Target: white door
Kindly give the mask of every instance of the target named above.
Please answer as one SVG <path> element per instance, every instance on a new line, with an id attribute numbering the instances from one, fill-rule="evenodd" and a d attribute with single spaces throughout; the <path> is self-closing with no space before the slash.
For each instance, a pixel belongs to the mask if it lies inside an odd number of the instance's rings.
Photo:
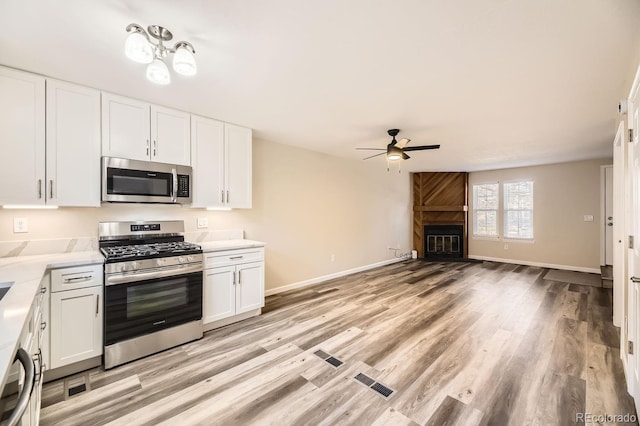
<path id="1" fill-rule="evenodd" d="M 143 102 L 107 93 L 102 93 L 102 155 L 144 161 L 150 159 L 150 104 Z"/>
<path id="2" fill-rule="evenodd" d="M 226 195 L 226 203 L 229 207 L 236 208 L 251 208 L 252 204 L 252 133 L 251 129 L 229 124 L 225 124 L 225 145 L 226 165 L 225 169 L 226 185 L 228 192 Z"/>
<path id="3" fill-rule="evenodd" d="M 604 220 L 605 226 L 605 265 L 613 265 L 613 227 L 614 223 L 613 210 L 613 166 L 608 166 L 603 169 L 605 169 L 605 216 Z"/>
<path id="4" fill-rule="evenodd" d="M 59 81 L 47 79 L 46 142 L 46 177 L 46 195 L 47 203 L 61 206 L 100 207 L 100 163 L 101 147 L 100 138 L 101 134 L 100 91 Z"/>
<path id="5" fill-rule="evenodd" d="M 630 392 L 634 397 L 636 408 L 640 408 L 640 358 L 638 354 L 639 347 L 640 317 L 637 312 L 640 307 L 640 147 L 638 135 L 640 128 L 639 116 L 640 102 L 640 94 L 637 86 L 630 99 L 629 118 L 631 122 L 629 127 L 633 129 L 633 141 L 629 144 L 630 150 L 629 155 L 630 163 L 629 167 L 631 198 L 630 224 L 630 233 L 633 237 L 634 241 L 629 260 L 630 275 L 628 297 L 628 328 L 629 338 L 634 344 L 634 354 L 628 354 L 627 364 L 630 373 L 629 382 Z"/>
<path id="6" fill-rule="evenodd" d="M 203 324 L 206 324 L 235 315 L 235 302 L 236 298 L 235 281 L 235 266 L 229 266 L 227 267 L 220 267 L 204 270 L 203 301 Z"/>
<path id="7" fill-rule="evenodd" d="M 190 118 L 190 114 L 184 112 L 158 106 L 151 104 L 151 160 L 157 162 L 191 166 Z"/>
<path id="8" fill-rule="evenodd" d="M 102 355 L 102 287 L 91 287 L 80 289 L 51 293 L 51 317 L 50 356 L 51 368 L 55 368 Z"/>
<path id="9" fill-rule="evenodd" d="M 256 262 L 237 266 L 236 305 L 236 314 L 239 314 L 260 308 L 264 306 L 264 262 Z"/>
<path id="10" fill-rule="evenodd" d="M 219 207 L 223 205 L 224 141 L 224 123 L 212 119 L 191 115 L 191 165 L 193 169 L 193 190 L 192 207 Z"/>
<path id="11" fill-rule="evenodd" d="M 45 203 L 44 189 L 45 171 L 45 79 L 40 76 L 0 67 L 0 128 L 2 132 L 0 139 L 0 204 L 25 204 L 36 205 Z"/>

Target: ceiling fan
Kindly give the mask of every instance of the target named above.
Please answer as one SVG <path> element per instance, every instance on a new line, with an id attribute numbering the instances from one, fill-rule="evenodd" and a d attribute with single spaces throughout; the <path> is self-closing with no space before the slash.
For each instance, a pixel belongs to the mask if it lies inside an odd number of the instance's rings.
<path id="1" fill-rule="evenodd" d="M 439 149 L 441 145 L 430 145 L 407 147 L 406 146 L 410 141 L 410 139 L 404 138 L 399 141 L 395 138 L 401 130 L 398 129 L 390 129 L 386 132 L 392 137 L 392 141 L 387 145 L 386 149 L 380 148 L 355 148 L 358 150 L 370 150 L 387 151 L 370 156 L 363 159 L 365 160 L 386 154 L 387 155 L 387 159 L 392 161 L 401 159 L 405 160 L 411 157 L 404 152 L 407 151 L 417 151 L 424 150 Z"/>

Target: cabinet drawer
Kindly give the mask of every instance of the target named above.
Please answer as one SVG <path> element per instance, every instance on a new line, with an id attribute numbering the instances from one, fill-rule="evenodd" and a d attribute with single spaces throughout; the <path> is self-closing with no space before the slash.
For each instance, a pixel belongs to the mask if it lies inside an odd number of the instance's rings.
<path id="1" fill-rule="evenodd" d="M 253 249 L 247 249 L 233 250 L 209 253 L 205 254 L 205 268 L 224 266 L 260 261 L 264 260 L 264 248 L 255 248 Z"/>
<path id="2" fill-rule="evenodd" d="M 103 264 L 96 264 L 92 265 L 60 269 L 55 269 L 51 271 L 51 291 L 56 292 L 76 289 L 97 286 L 102 286 L 103 282 Z"/>

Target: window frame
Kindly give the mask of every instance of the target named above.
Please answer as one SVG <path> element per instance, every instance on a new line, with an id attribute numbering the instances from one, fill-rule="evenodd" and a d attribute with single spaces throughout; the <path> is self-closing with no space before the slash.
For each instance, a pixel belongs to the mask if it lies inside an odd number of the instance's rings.
<path id="1" fill-rule="evenodd" d="M 502 205 L 502 238 L 504 241 L 525 242 L 533 242 L 535 237 L 534 217 L 535 205 L 535 179 L 524 178 L 522 179 L 516 179 L 502 182 L 501 186 L 503 191 L 501 199 Z M 531 209 L 509 209 L 507 203 L 507 194 L 506 185 L 524 183 L 529 181 L 531 185 L 530 195 L 531 193 Z M 508 216 L 510 211 L 525 212 L 529 212 L 530 219 L 531 237 L 524 237 L 508 235 Z"/>
<path id="2" fill-rule="evenodd" d="M 500 232 L 500 218 L 501 196 L 500 198 L 501 184 L 499 181 L 489 181 L 485 182 L 480 182 L 472 184 L 472 227 L 471 225 L 472 230 L 471 235 L 475 239 L 500 240 L 501 237 Z M 476 187 L 484 186 L 487 185 L 495 185 L 497 190 L 496 201 L 497 201 L 495 209 L 479 209 L 476 203 L 477 200 L 475 191 Z M 495 212 L 496 220 L 496 235 L 482 234 L 476 234 L 476 212 Z"/>

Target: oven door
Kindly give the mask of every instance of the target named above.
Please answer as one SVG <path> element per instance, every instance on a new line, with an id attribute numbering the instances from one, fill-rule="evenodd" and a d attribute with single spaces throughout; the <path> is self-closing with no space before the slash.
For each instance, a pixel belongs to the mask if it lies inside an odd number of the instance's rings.
<path id="1" fill-rule="evenodd" d="M 200 319 L 202 318 L 202 293 L 203 275 L 201 271 L 159 278 L 153 278 L 116 284 L 105 285 L 105 346 L 150 333 Z"/>

